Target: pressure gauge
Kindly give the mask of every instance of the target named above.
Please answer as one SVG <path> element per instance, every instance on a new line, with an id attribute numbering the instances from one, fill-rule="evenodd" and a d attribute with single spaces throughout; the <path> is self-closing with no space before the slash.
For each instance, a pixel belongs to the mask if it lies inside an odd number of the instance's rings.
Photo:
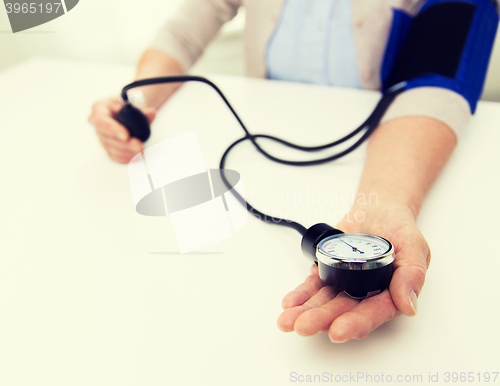
<path id="1" fill-rule="evenodd" d="M 379 292 L 388 287 L 392 277 L 394 260 L 393 255 L 394 250 L 392 244 L 384 238 L 375 235 L 356 233 L 344 233 L 325 224 L 317 224 L 308 230 L 303 239 L 302 246 L 303 251 L 312 258 L 314 262 L 318 265 L 320 278 L 328 285 L 340 291 L 344 291 L 351 296 L 357 298 L 363 298 L 375 293 Z"/>
<path id="2" fill-rule="evenodd" d="M 393 247 L 389 241 L 381 237 L 367 234 L 348 233 L 330 236 L 324 239 L 317 245 L 316 256 L 318 261 L 319 275 L 324 282 L 338 290 L 345 291 L 353 297 L 360 298 L 365 297 L 374 292 L 380 291 L 388 287 L 392 276 L 393 251 Z"/>

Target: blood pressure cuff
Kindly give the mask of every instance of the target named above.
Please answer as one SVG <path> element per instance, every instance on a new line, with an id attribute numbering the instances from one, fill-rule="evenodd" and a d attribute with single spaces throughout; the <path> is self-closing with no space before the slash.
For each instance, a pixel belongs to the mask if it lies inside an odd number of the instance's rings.
<path id="1" fill-rule="evenodd" d="M 470 110 L 473 114 L 481 94 L 499 20 L 497 9 L 491 0 L 428 0 L 414 17 L 398 10 L 394 10 L 394 17 L 382 68 L 383 93 L 387 94 L 396 87 L 403 87 L 408 90 L 419 87 L 440 87 L 454 91 L 463 96 L 470 106 Z"/>

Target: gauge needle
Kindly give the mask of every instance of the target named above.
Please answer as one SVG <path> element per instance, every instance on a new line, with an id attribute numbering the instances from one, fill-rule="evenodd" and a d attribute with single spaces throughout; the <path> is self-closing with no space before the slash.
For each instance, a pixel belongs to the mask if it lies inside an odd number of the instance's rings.
<path id="1" fill-rule="evenodd" d="M 362 254 L 364 253 L 364 252 L 355 247 L 354 247 L 346 242 L 342 239 L 339 239 L 343 242 L 349 246 L 353 249 L 353 252 L 357 252 L 356 251 Z"/>

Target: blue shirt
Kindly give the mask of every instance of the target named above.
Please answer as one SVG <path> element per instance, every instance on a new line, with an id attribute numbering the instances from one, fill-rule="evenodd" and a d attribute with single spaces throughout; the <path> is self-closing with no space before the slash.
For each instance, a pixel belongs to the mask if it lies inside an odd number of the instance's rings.
<path id="1" fill-rule="evenodd" d="M 280 20 L 267 48 L 266 59 L 267 75 L 269 79 L 285 80 L 310 83 L 360 88 L 362 87 L 358 71 L 356 50 L 352 22 L 351 0 L 285 0 Z"/>

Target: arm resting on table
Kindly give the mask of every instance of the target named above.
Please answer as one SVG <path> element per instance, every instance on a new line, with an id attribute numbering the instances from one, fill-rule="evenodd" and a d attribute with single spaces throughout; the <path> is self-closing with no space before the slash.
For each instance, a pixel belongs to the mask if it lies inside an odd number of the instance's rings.
<path id="1" fill-rule="evenodd" d="M 413 316 L 417 313 L 417 298 L 422 289 L 430 259 L 430 251 L 426 241 L 416 225 L 416 219 L 426 194 L 451 155 L 456 143 L 455 134 L 447 125 L 433 118 L 412 116 L 394 119 L 380 125 L 369 140 L 365 165 L 358 192 L 366 197 L 377 196 L 377 202 L 358 203 L 352 208 L 351 213 L 363 212 L 363 216 L 347 216 L 336 226 L 341 230 L 379 235 L 390 240 L 395 248 L 395 269 L 389 289 L 375 296 L 359 301 L 326 286 L 319 277 L 317 267 L 313 265 L 311 274 L 304 283 L 284 297 L 282 304 L 284 310 L 278 320 L 278 326 L 284 331 L 294 331 L 303 336 L 313 335 L 319 332 L 327 332 L 334 343 L 363 338 L 384 323 L 402 314 Z"/>

